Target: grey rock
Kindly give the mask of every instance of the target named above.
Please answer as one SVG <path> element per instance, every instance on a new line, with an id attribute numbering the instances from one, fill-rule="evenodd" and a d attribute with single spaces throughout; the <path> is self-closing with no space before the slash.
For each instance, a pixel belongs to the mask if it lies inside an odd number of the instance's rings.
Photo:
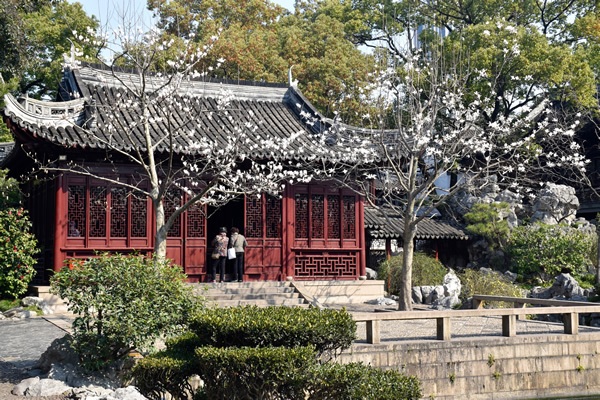
<path id="1" fill-rule="evenodd" d="M 422 300 L 421 304 L 425 304 L 430 297 L 435 287 L 433 286 L 421 286 Z"/>
<path id="2" fill-rule="evenodd" d="M 423 297 L 421 287 L 413 287 L 411 291 L 412 299 L 413 303 L 418 304 L 423 304 Z"/>
<path id="3" fill-rule="evenodd" d="M 33 378 L 28 378 L 23 380 L 18 384 L 14 386 L 11 392 L 14 395 L 20 396 L 24 396 L 28 388 L 33 385 L 38 383 L 41 379 L 38 377 L 31 377 Z"/>
<path id="4" fill-rule="evenodd" d="M 462 286 L 460 280 L 454 271 L 451 268 L 448 273 L 445 275 L 443 284 L 444 290 L 444 297 L 454 296 L 458 297 L 460 294 Z"/>
<path id="5" fill-rule="evenodd" d="M 52 379 L 40 379 L 36 382 L 32 382 L 25 391 L 25 396 L 51 396 L 60 395 L 72 389 L 72 387 L 61 381 L 56 380 Z"/>
<path id="6" fill-rule="evenodd" d="M 370 268 L 366 268 L 366 272 L 367 280 L 376 280 L 377 278 L 377 272 L 374 270 Z"/>
<path id="7" fill-rule="evenodd" d="M 445 290 L 443 285 L 442 287 L 441 285 L 435 287 L 427 298 L 425 303 L 430 305 L 434 303 L 435 301 L 444 297 Z"/>

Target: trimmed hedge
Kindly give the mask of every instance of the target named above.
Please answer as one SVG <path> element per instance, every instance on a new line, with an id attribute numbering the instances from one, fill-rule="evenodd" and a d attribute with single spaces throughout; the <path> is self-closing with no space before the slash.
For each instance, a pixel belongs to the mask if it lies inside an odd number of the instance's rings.
<path id="1" fill-rule="evenodd" d="M 312 308 L 305 309 L 296 307 L 271 307 L 244 306 L 228 308 L 210 308 L 196 314 L 189 323 L 190 330 L 196 334 L 194 345 L 199 345 L 219 347 L 249 347 L 278 346 L 291 347 L 313 345 L 319 355 L 348 348 L 356 337 L 356 324 L 351 315 L 345 310 L 336 310 Z"/>
<path id="2" fill-rule="evenodd" d="M 415 399 L 420 397 L 420 385 L 416 379 L 394 371 L 383 371 L 360 364 L 332 365 L 324 361 L 323 353 L 343 350 L 350 346 L 355 336 L 356 325 L 349 313 L 344 310 L 327 310 L 278 307 L 261 308 L 254 306 L 206 309 L 197 313 L 189 324 L 190 331 L 166 342 L 167 350 L 141 360 L 131 371 L 139 391 L 150 399 L 162 399 L 161 392 L 168 392 L 176 399 L 188 399 L 192 393 L 195 400 L 236 399 L 302 400 L 307 399 Z M 188 381 L 197 374 L 204 383 L 198 388 L 192 388 Z"/>
<path id="3" fill-rule="evenodd" d="M 316 362 L 314 349 L 310 347 L 297 347 L 293 348 L 279 347 L 249 348 L 227 348 L 201 347 L 195 350 L 196 358 L 195 362 L 198 367 L 198 373 L 205 385 L 196 394 L 195 399 L 277 399 L 302 400 L 306 398 L 305 389 L 310 373 Z"/>
<path id="4" fill-rule="evenodd" d="M 348 364 L 326 364 L 320 365 L 315 369 L 309 391 L 311 400 L 335 400 L 339 399 L 356 400 L 383 400 L 416 399 L 421 398 L 421 386 L 417 378 L 413 376 L 407 376 L 395 370 L 380 370 L 361 363 L 350 363 Z"/>

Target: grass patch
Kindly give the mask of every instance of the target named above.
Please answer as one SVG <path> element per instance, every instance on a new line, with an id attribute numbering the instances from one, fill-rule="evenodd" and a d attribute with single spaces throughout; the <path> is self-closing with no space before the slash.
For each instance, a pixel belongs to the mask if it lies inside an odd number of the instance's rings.
<path id="1" fill-rule="evenodd" d="M 20 300 L 18 299 L 0 299 L 0 312 L 3 312 L 13 308 L 21 306 L 20 305 Z"/>

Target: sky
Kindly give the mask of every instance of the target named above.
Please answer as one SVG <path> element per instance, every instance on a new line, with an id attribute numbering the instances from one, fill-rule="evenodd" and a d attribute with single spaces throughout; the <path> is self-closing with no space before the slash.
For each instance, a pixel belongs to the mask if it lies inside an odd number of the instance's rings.
<path id="1" fill-rule="evenodd" d="M 148 25 L 151 21 L 151 14 L 145 8 L 146 4 L 146 0 L 68 0 L 73 3 L 78 2 L 82 4 L 85 12 L 89 15 L 95 15 L 100 22 L 100 27 L 107 24 L 111 25 L 111 20 L 118 19 L 118 14 L 133 15 L 144 15 L 144 25 Z M 280 5 L 291 11 L 294 9 L 294 0 L 271 0 L 272 2 Z M 143 24 L 136 23 L 135 26 L 139 26 Z"/>

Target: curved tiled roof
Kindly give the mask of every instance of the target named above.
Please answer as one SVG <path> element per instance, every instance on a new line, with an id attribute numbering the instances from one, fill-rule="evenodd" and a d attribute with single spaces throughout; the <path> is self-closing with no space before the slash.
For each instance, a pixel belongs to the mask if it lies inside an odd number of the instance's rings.
<path id="1" fill-rule="evenodd" d="M 385 215 L 380 211 L 372 207 L 365 207 L 365 226 L 370 236 L 375 238 L 396 239 L 401 238 L 404 230 L 404 220 L 401 216 L 391 213 Z M 425 218 L 417 224 L 417 232 L 416 239 L 421 240 L 455 239 L 462 240 L 468 240 L 469 236 L 461 229 L 448 222 L 440 220 Z"/>
<path id="2" fill-rule="evenodd" d="M 261 84 L 238 84 L 185 80 L 177 86 L 178 92 L 170 97 L 186 101 L 191 109 L 185 110 L 181 106 L 168 109 L 169 120 L 181 124 L 189 134 L 175 137 L 176 151 L 183 153 L 190 152 L 192 142 L 200 138 L 217 143 L 225 143 L 228 136 L 235 135 L 237 124 L 257 127 L 253 133 L 257 143 L 267 140 L 276 142 L 296 137 L 290 147 L 292 159 L 303 159 L 312 153 L 310 149 L 325 135 L 334 135 L 333 146 L 338 132 L 329 131 L 333 122 L 323 117 L 295 88 Z M 16 99 L 7 94 L 4 114 L 28 136 L 27 140 L 45 141 L 56 145 L 73 148 L 103 149 L 108 147 L 130 152 L 135 148 L 144 149 L 146 145 L 141 125 L 134 125 L 140 119 L 134 108 L 112 107 L 119 101 L 123 102 L 128 95 L 124 85 L 138 87 L 142 77 L 133 73 L 105 71 L 86 66 L 65 71 L 60 93 L 63 101 L 45 102 L 27 98 Z M 151 125 L 152 142 L 157 145 L 157 151 L 167 151 L 171 148 L 162 140 L 167 129 L 165 119 L 159 119 Z M 231 99 L 227 111 L 234 118 L 228 118 L 217 109 L 221 91 L 227 91 Z M 147 86 L 155 88 L 165 82 L 165 77 L 145 77 Z M 257 157 L 268 157 L 273 155 L 255 144 L 255 149 L 251 154 Z M 167 108 L 162 107 L 150 110 L 155 115 L 159 115 Z M 366 132 L 357 128 L 342 127 L 347 130 Z M 111 123 L 117 128 L 109 130 Z"/>

